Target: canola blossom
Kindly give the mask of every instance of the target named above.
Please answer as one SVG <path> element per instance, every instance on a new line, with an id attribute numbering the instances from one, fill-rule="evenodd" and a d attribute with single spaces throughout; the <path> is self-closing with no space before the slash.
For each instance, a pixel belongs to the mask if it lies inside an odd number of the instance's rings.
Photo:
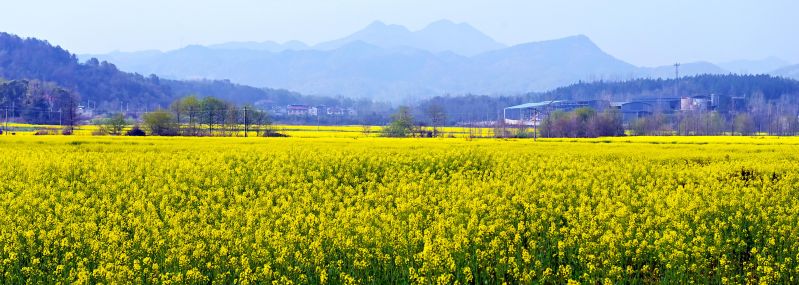
<path id="1" fill-rule="evenodd" d="M 378 284 L 651 283 L 782 284 L 799 282 L 799 138 L 642 138 L 525 140 L 342 138 L 168 138 L 0 136 L 0 283 L 125 284 Z"/>
<path id="2" fill-rule="evenodd" d="M 270 129 L 274 131 L 291 137 L 300 138 L 355 138 L 376 137 L 380 136 L 384 126 L 339 125 L 321 125 L 317 126 L 305 125 L 269 125 Z M 494 129 L 486 127 L 437 127 L 442 137 L 457 137 L 461 138 L 470 137 L 494 137 Z M 37 125 L 18 123 L 9 123 L 10 132 L 20 136 L 27 136 L 34 135 L 39 131 L 48 131 L 53 134 L 60 134 L 65 126 L 53 125 Z M 92 136 L 94 132 L 98 131 L 101 126 L 95 125 L 81 125 L 75 127 L 71 134 L 78 136 Z M 238 125 L 237 131 L 227 132 L 224 136 L 244 137 L 244 125 Z M 253 131 L 249 131 L 247 136 L 257 137 L 260 133 Z M 220 129 L 217 127 L 214 132 L 214 136 L 223 136 Z M 428 131 L 432 131 L 432 127 L 425 127 L 421 129 Z M 131 130 L 131 126 L 123 128 L 123 131 Z M 0 127 L 5 127 L 5 125 L 0 125 Z"/>

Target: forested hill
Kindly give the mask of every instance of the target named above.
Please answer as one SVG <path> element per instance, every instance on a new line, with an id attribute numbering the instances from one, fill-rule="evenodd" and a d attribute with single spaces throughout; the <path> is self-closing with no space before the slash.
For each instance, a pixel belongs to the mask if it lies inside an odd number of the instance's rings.
<path id="1" fill-rule="evenodd" d="M 129 108 L 144 109 L 165 106 L 175 99 L 191 93 L 195 93 L 204 96 L 212 96 L 238 103 L 248 103 L 264 101 L 280 104 L 293 103 L 300 95 L 289 91 L 257 88 L 234 84 L 227 81 L 179 81 L 162 79 L 154 75 L 146 76 L 120 71 L 113 64 L 92 59 L 82 64 L 77 57 L 59 46 L 54 46 L 46 41 L 30 38 L 24 39 L 14 35 L 0 32 L 0 78 L 11 80 L 36 80 L 44 82 L 51 82 L 76 93 L 84 104 L 89 103 L 101 109 L 114 109 L 123 104 Z"/>
<path id="2" fill-rule="evenodd" d="M 784 96 L 799 99 L 799 81 L 766 75 L 699 75 L 697 76 L 683 77 L 678 80 L 670 79 L 642 79 L 614 82 L 605 81 L 591 82 L 583 82 L 555 89 L 551 91 L 542 93 L 532 93 L 516 96 L 506 96 L 500 97 L 480 95 L 448 96 L 439 96 L 424 101 L 417 105 L 417 110 L 424 110 L 432 104 L 442 106 L 448 114 L 448 121 L 452 123 L 457 122 L 491 120 L 498 118 L 501 114 L 503 108 L 524 103 L 551 100 L 579 100 L 602 99 L 610 101 L 622 101 L 641 98 L 696 96 L 715 94 L 736 97 L 749 97 L 760 94 L 767 100 L 777 100 Z"/>
<path id="3" fill-rule="evenodd" d="M 545 93 L 539 94 L 541 99 L 569 99 L 580 100 L 593 99 L 624 100 L 645 97 L 666 97 L 697 96 L 715 94 L 736 97 L 745 97 L 760 93 L 768 100 L 775 100 L 784 95 L 793 96 L 799 96 L 799 81 L 781 77 L 776 77 L 769 75 L 742 75 L 730 74 L 728 75 L 703 75 L 683 77 L 678 80 L 672 79 L 638 79 L 626 81 L 610 82 L 606 81 L 588 82 L 582 82 L 567 86 L 558 88 Z"/>

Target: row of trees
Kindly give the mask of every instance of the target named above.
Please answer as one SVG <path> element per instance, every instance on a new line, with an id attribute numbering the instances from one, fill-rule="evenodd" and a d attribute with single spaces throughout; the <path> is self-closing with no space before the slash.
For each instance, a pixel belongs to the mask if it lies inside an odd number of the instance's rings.
<path id="1" fill-rule="evenodd" d="M 580 108 L 571 112 L 556 111 L 545 117 L 540 123 L 540 130 L 530 130 L 526 127 L 510 126 L 502 124 L 495 124 L 495 136 L 502 137 L 533 137 L 539 133 L 544 137 L 588 137 L 611 136 L 623 136 L 625 132 L 621 114 L 616 110 L 611 110 L 599 113 L 590 108 Z M 432 131 L 425 130 L 423 123 L 415 122 L 410 108 L 406 106 L 399 107 L 397 112 L 393 115 L 391 123 L 383 128 L 382 135 L 388 137 L 406 137 L 410 136 L 429 137 L 440 136 L 439 127 L 443 126 L 446 121 L 446 113 L 443 108 L 435 104 L 430 104 L 423 112 L 430 122 Z"/>
<path id="2" fill-rule="evenodd" d="M 275 135 L 270 127 L 271 121 L 267 113 L 248 105 L 240 107 L 228 102 L 212 97 L 199 98 L 195 96 L 188 96 L 175 101 L 166 109 L 162 109 L 142 114 L 141 122 L 151 135 L 168 136 L 247 136 L 251 133 L 268 136 Z M 129 125 L 123 114 L 115 114 L 101 122 L 100 132 L 115 135 L 120 135 L 125 126 Z"/>
<path id="3" fill-rule="evenodd" d="M 389 137 L 406 137 L 410 136 L 427 137 L 437 137 L 442 135 L 440 128 L 446 124 L 447 114 L 442 106 L 435 104 L 428 104 L 423 110 L 424 115 L 427 119 L 427 122 L 417 122 L 410 107 L 406 106 L 400 106 L 397 110 L 391 117 L 391 122 L 382 129 L 382 136 Z M 424 130 L 428 123 L 432 130 Z"/>
<path id="4" fill-rule="evenodd" d="M 739 113 L 732 116 L 725 116 L 717 112 L 685 112 L 673 115 L 655 115 L 638 119 L 630 123 L 629 129 L 633 135 L 749 135 L 760 133 L 772 135 L 790 136 L 799 134 L 799 118 L 794 115 L 781 114 L 772 116 L 766 120 L 761 120 L 759 116 L 754 116 L 750 113 Z"/>
<path id="5" fill-rule="evenodd" d="M 555 111 L 541 121 L 541 135 L 544 137 L 589 137 L 612 136 L 620 136 L 624 135 L 624 128 L 621 114 L 615 110 L 610 110 L 605 112 L 599 113 L 590 108 L 580 108 L 570 112 Z"/>
<path id="6" fill-rule="evenodd" d="M 787 95 L 783 95 L 776 99 L 770 99 L 764 92 L 757 92 L 748 97 L 744 106 L 732 109 L 727 112 L 721 112 L 717 110 L 685 110 L 669 114 L 656 113 L 651 116 L 638 119 L 629 124 L 629 128 L 634 135 L 748 135 L 762 133 L 773 135 L 799 135 L 799 97 Z"/>
<path id="7" fill-rule="evenodd" d="M 749 113 L 739 113 L 732 116 L 725 116 L 718 112 L 685 111 L 669 115 L 657 114 L 637 119 L 630 122 L 627 128 L 631 135 L 751 135 L 761 132 L 761 131 L 773 135 L 799 135 L 799 119 L 796 115 L 784 114 L 772 115 L 764 120 Z M 625 135 L 625 128 L 621 114 L 615 110 L 598 113 L 588 108 L 583 108 L 570 112 L 553 112 L 541 121 L 539 132 L 542 137 L 584 137 L 621 136 Z"/>
<path id="8" fill-rule="evenodd" d="M 78 102 L 78 95 L 52 83 L 35 80 L 14 80 L 5 82 L 0 79 L 0 115 L 6 121 L 11 120 L 17 122 L 46 125 L 60 125 L 65 126 L 65 132 L 71 132 L 72 128 L 79 120 L 77 112 Z"/>

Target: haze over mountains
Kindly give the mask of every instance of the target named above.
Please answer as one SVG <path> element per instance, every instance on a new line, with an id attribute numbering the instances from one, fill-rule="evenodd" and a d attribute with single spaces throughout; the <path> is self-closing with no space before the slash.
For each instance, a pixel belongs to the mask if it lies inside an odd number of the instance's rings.
<path id="1" fill-rule="evenodd" d="M 775 72 L 778 69 L 788 66 L 790 63 L 779 58 L 775 57 L 769 57 L 759 60 L 739 60 L 721 63 L 718 64 L 718 66 L 730 72 L 742 74 L 763 74 Z"/>
<path id="2" fill-rule="evenodd" d="M 784 67 L 777 70 L 773 72 L 774 75 L 792 78 L 799 80 L 799 64 L 795 65 L 793 65 Z"/>
<path id="3" fill-rule="evenodd" d="M 423 29 L 414 32 L 401 25 L 388 25 L 380 21 L 376 21 L 363 29 L 343 38 L 315 45 L 313 49 L 326 50 L 332 50 L 344 47 L 351 43 L 361 41 L 384 49 L 403 48 L 412 48 L 436 53 L 443 52 L 451 52 L 465 56 L 473 56 L 481 53 L 506 47 L 466 23 L 457 24 L 447 20 L 440 20 L 430 24 Z"/>
<path id="4" fill-rule="evenodd" d="M 386 97 L 376 100 L 323 96 L 306 96 L 285 90 L 258 88 L 232 83 L 226 80 L 172 80 L 119 71 L 114 64 L 94 59 L 82 63 L 70 52 L 43 40 L 32 38 L 24 38 L 0 32 L 0 86 L 0 105 L 8 107 L 9 103 L 22 109 L 50 110 L 59 106 L 52 103 L 53 90 L 64 90 L 75 100 L 99 112 L 130 112 L 139 113 L 167 106 L 175 100 L 188 95 L 209 96 L 239 104 L 252 104 L 260 108 L 282 108 L 290 104 L 301 104 L 346 107 L 361 115 L 348 118 L 347 124 L 359 124 L 367 121 L 383 125 L 393 110 Z M 527 102 L 560 99 L 586 100 L 595 99 L 623 101 L 631 98 L 650 97 L 674 92 L 677 83 L 684 94 L 721 94 L 729 96 L 752 96 L 759 93 L 770 100 L 796 97 L 799 81 L 765 75 L 703 75 L 664 80 L 660 79 L 640 79 L 625 81 L 584 82 L 555 89 L 549 92 L 529 92 L 497 96 L 453 94 L 456 96 L 432 96 L 421 100 L 394 102 L 415 106 L 418 113 L 432 102 L 445 106 L 451 123 L 477 119 L 476 114 L 482 114 L 479 120 L 492 120 L 505 107 Z M 570 63 L 568 58 L 539 58 L 529 55 L 553 48 L 549 45 L 557 44 L 569 54 L 592 54 L 595 49 L 587 38 L 578 36 L 562 40 L 522 45 L 489 52 L 473 57 L 473 61 L 486 67 L 487 71 L 499 74 L 505 66 L 497 57 L 514 58 L 510 63 L 523 67 L 533 66 L 547 60 Z M 572 61 L 596 70 L 616 64 L 615 68 L 626 69 L 632 66 L 607 56 L 608 62 L 585 61 L 576 57 Z M 470 79 L 485 86 L 500 86 L 505 78 L 475 78 Z M 349 45 L 382 53 L 386 51 L 359 41 Z M 796 74 L 799 66 L 794 65 L 780 70 L 786 74 Z M 685 69 L 708 67 L 707 63 L 687 64 Z M 648 71 L 670 73 L 670 69 L 665 67 Z M 309 122 L 307 118 L 289 119 L 294 123 Z M 330 123 L 345 123 L 334 118 Z M 209 48 L 193 47 L 201 52 Z M 160 52 L 142 52 L 144 56 Z M 511 70 L 510 72 L 528 72 L 524 70 Z M 43 118 L 52 121 L 55 117 Z"/>
<path id="5" fill-rule="evenodd" d="M 144 76 L 121 71 L 113 64 L 92 59 L 81 64 L 73 54 L 59 46 L 55 46 L 44 40 L 32 38 L 23 38 L 0 31 L 0 83 L 6 80 L 23 80 L 27 86 L 27 81 L 37 81 L 36 85 L 54 85 L 74 93 L 81 103 L 105 110 L 121 110 L 123 106 L 127 110 L 143 110 L 166 106 L 176 99 L 192 94 L 199 94 L 210 96 L 240 104 L 252 103 L 260 101 L 278 104 L 288 104 L 306 99 L 299 94 L 290 91 L 265 88 L 257 88 L 235 84 L 225 80 L 210 80 L 182 81 L 163 79 L 156 76 Z M 8 99 L 0 95 L 0 105 L 8 107 Z M 41 103 L 28 98 L 24 104 L 37 104 Z M 43 109 L 45 105 L 40 105 L 35 108 Z"/>
<path id="6" fill-rule="evenodd" d="M 674 78 L 674 66 L 650 67 L 637 67 L 606 53 L 586 36 L 578 35 L 559 39 L 508 46 L 501 44 L 469 25 L 442 20 L 432 23 L 419 31 L 411 31 L 403 26 L 374 22 L 363 29 L 345 37 L 311 46 L 297 41 L 284 43 L 268 42 L 236 42 L 205 46 L 191 46 L 171 51 L 118 52 L 101 55 L 82 55 L 82 61 L 94 57 L 114 63 L 122 70 L 177 79 L 228 79 L 236 83 L 262 87 L 283 88 L 306 94 L 363 97 L 392 101 L 425 98 L 437 95 L 474 93 L 487 94 L 516 94 L 534 91 L 544 91 L 581 81 L 610 80 L 623 80 L 645 77 Z M 761 60 L 746 60 L 717 64 L 703 62 L 681 63 L 680 75 L 742 73 L 767 73 L 785 76 L 797 76 L 795 69 L 787 68 L 788 63 L 776 58 L 768 58 Z"/>

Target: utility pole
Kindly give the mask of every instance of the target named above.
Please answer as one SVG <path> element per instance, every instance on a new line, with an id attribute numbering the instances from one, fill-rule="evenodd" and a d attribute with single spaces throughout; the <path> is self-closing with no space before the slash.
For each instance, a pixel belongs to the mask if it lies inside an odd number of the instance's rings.
<path id="1" fill-rule="evenodd" d="M 7 136 L 8 134 L 8 126 L 9 118 L 8 111 L 9 111 L 7 106 L 6 105 L 5 112 L 5 123 L 4 132 Z M 12 101 L 11 116 L 13 116 L 14 115 L 15 103 L 16 102 Z"/>
<path id="2" fill-rule="evenodd" d="M 680 63 L 676 63 L 674 64 L 675 70 L 675 84 L 674 89 L 675 97 L 679 96 L 678 95 L 678 90 L 679 74 L 679 68 L 681 64 Z"/>
<path id="3" fill-rule="evenodd" d="M 532 118 L 534 130 L 534 141 L 537 141 L 537 128 L 538 114 L 538 110 L 536 109 L 534 109 L 533 114 L 533 118 Z"/>
<path id="4" fill-rule="evenodd" d="M 675 73 L 674 92 L 674 97 L 679 99 L 680 97 L 678 92 L 679 84 L 679 68 L 681 64 L 677 61 L 674 65 L 675 69 Z M 658 102 L 659 108 L 661 108 L 662 102 Z M 662 136 L 662 134 L 660 130 L 658 130 L 658 134 Z"/>
<path id="5" fill-rule="evenodd" d="M 247 111 L 247 106 L 244 106 L 243 110 L 244 112 L 244 136 L 247 137 L 248 137 L 248 128 Z"/>

